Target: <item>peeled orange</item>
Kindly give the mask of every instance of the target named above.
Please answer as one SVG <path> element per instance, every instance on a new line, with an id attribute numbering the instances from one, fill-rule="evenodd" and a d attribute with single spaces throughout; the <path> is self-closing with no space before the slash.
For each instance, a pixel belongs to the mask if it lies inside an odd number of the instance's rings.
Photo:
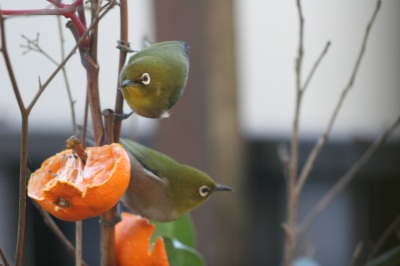
<path id="1" fill-rule="evenodd" d="M 98 147 L 92 147 L 86 148 L 87 159 L 85 163 L 71 150 L 65 150 L 47 159 L 31 176 L 28 183 L 28 196 L 32 198 L 45 210 L 61 220 L 72 221 L 82 220 L 100 215 L 112 208 L 119 200 L 127 188 L 130 177 L 130 163 L 128 155 L 120 144 L 115 143 Z"/>
<path id="2" fill-rule="evenodd" d="M 167 255 L 163 239 L 160 237 L 155 241 L 154 246 L 150 249 L 150 239 L 155 229 L 155 225 L 149 223 L 147 219 L 128 213 L 124 212 L 122 214 L 122 221 L 115 226 L 115 251 L 117 266 L 169 266 Z"/>

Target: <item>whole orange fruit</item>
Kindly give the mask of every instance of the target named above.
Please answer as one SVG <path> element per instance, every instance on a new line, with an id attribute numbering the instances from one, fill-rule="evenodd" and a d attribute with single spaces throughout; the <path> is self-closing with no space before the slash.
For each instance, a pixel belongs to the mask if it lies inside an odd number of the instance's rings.
<path id="1" fill-rule="evenodd" d="M 47 159 L 31 176 L 28 183 L 28 196 L 32 198 L 45 210 L 61 220 L 70 221 L 76 221 L 98 216 L 112 208 L 119 200 L 125 191 L 129 183 L 130 175 L 130 163 L 128 155 L 120 144 L 115 143 L 98 147 L 92 147 L 86 148 L 87 158 L 85 164 L 74 154 L 72 150 L 65 150 Z"/>

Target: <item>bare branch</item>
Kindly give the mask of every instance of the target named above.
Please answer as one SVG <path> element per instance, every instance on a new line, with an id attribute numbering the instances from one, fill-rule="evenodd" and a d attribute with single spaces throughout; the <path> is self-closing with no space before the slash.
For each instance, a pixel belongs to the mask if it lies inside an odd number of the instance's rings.
<path id="1" fill-rule="evenodd" d="M 86 36 L 90 33 L 91 28 L 90 26 L 87 30 L 81 37 L 77 42 L 70 52 L 65 58 L 57 67 L 46 81 L 40 87 L 38 91 L 32 100 L 30 104 L 27 109 L 29 113 L 30 112 L 32 108 L 33 108 L 40 96 L 54 78 L 58 73 L 65 65 L 74 54 L 79 47 L 85 40 Z"/>
<path id="2" fill-rule="evenodd" d="M 377 241 L 372 248 L 371 252 L 368 259 L 371 259 L 378 254 L 384 243 L 393 232 L 397 229 L 400 224 L 400 215 L 398 215 L 394 221 L 389 225 Z"/>
<path id="3" fill-rule="evenodd" d="M 349 265 L 349 266 L 353 266 L 358 264 L 356 263 L 359 258 L 362 251 L 363 247 L 364 246 L 362 242 L 359 242 L 356 246 L 351 258 Z"/>
<path id="4" fill-rule="evenodd" d="M 77 126 L 75 110 L 75 102 L 73 99 L 71 90 L 68 77 L 66 68 L 64 66 L 61 70 L 63 75 L 65 85 L 69 101 L 71 113 L 72 126 L 73 130 L 73 134 L 77 135 L 78 134 L 77 130 Z M 60 41 L 61 55 L 61 60 L 65 60 L 65 48 L 64 44 L 65 42 L 62 25 L 60 17 L 57 17 L 57 21 L 59 32 Z"/>
<path id="5" fill-rule="evenodd" d="M 36 39 L 31 39 L 24 35 L 21 36 L 26 40 L 27 44 L 25 45 L 20 45 L 21 47 L 26 48 L 25 54 L 31 51 L 37 52 L 43 55 L 58 67 L 59 63 L 42 48 L 39 43 L 39 33 L 37 33 Z M 70 105 L 73 133 L 77 135 L 76 118 L 74 107 L 75 101 L 73 100 L 71 91 L 67 74 L 65 66 L 61 70 L 63 76 Z M 64 42 L 65 42 L 62 29 L 61 18 L 57 15 L 57 19 L 60 37 L 61 55 L 61 60 L 65 60 L 65 51 Z M 39 88 L 41 88 L 43 84 L 39 83 Z"/>
<path id="6" fill-rule="evenodd" d="M 75 256 L 75 249 L 73 245 L 64 234 L 58 226 L 54 221 L 52 217 L 45 211 L 33 200 L 33 203 L 39 212 L 42 216 L 44 220 L 44 223 L 50 228 L 60 241 L 67 251 L 69 253 L 73 256 Z M 87 265 L 84 261 L 82 265 Z"/>
<path id="7" fill-rule="evenodd" d="M 1 46 L 1 49 L 12 86 L 15 95 L 20 109 L 22 122 L 21 129 L 22 134 L 21 139 L 20 155 L 19 180 L 19 203 L 18 220 L 17 239 L 15 257 L 15 265 L 22 265 L 22 259 L 24 243 L 25 232 L 26 216 L 26 185 L 27 167 L 28 157 L 28 125 L 29 111 L 25 108 L 16 80 L 15 76 L 8 53 L 6 42 L 6 37 L 4 23 L 4 19 L 0 11 Z"/>
<path id="8" fill-rule="evenodd" d="M 301 0 L 296 0 L 299 22 L 299 34 L 298 53 L 295 66 L 296 86 L 296 99 L 292 133 L 291 150 L 290 160 L 288 168 L 287 197 L 288 197 L 287 206 L 287 219 L 283 226 L 285 233 L 285 248 L 284 252 L 283 265 L 287 266 L 291 265 L 296 248 L 296 224 L 297 212 L 298 194 L 296 190 L 296 182 L 298 167 L 299 145 L 299 122 L 302 98 L 301 82 L 304 47 L 304 19 L 302 11 Z"/>
<path id="9" fill-rule="evenodd" d="M 365 52 L 368 39 L 370 32 L 371 29 L 379 10 L 381 5 L 381 1 L 379 0 L 377 4 L 372 17 L 367 26 L 366 30 L 360 51 L 357 59 L 352 73 L 349 81 L 347 85 L 342 92 L 341 96 L 334 111 L 327 128 L 326 134 L 329 135 L 330 132 L 338 113 L 347 94 L 349 92 L 353 85 L 357 74 L 359 69 L 360 64 L 363 58 Z"/>
<path id="10" fill-rule="evenodd" d="M 26 54 L 31 51 L 37 52 L 44 55 L 44 56 L 50 60 L 53 64 L 58 65 L 58 63 L 56 60 L 43 50 L 39 44 L 39 38 L 40 36 L 38 32 L 35 39 L 29 39 L 27 36 L 23 35 L 21 37 L 26 40 L 27 44 L 25 45 L 21 45 L 19 46 L 26 49 L 24 53 L 22 54 Z"/>
<path id="11" fill-rule="evenodd" d="M 125 46 L 129 46 L 128 39 L 128 0 L 120 0 L 120 43 L 124 44 Z M 123 110 L 123 99 L 122 94 L 118 87 L 119 85 L 119 79 L 117 82 L 116 96 L 115 109 L 115 114 L 122 114 Z M 119 74 L 121 71 L 125 63 L 127 55 L 127 50 L 121 49 L 119 55 L 119 60 L 118 73 L 117 77 L 119 78 Z M 114 120 L 114 142 L 119 142 L 122 121 Z"/>
<path id="12" fill-rule="evenodd" d="M 329 137 L 334 123 L 344 101 L 348 93 L 352 87 L 361 62 L 366 49 L 366 47 L 370 31 L 380 7 L 381 1 L 378 1 L 372 17 L 367 26 L 366 30 L 359 54 L 356 61 L 352 74 L 349 81 L 347 85 L 343 90 L 341 95 L 331 116 L 330 120 L 324 133 L 318 140 L 316 144 L 308 157 L 306 162 L 299 177 L 297 184 L 297 190 L 300 191 L 304 185 L 311 171 L 320 152 L 325 145 Z"/>
<path id="13" fill-rule="evenodd" d="M 104 118 L 105 129 L 104 144 L 109 144 L 113 143 L 114 139 L 113 133 L 114 135 L 113 126 L 113 122 L 115 115 L 114 111 L 111 109 L 106 109 L 102 111 L 102 115 Z"/>
<path id="14" fill-rule="evenodd" d="M 331 44 L 331 43 L 332 42 L 328 41 L 325 46 L 322 52 L 319 57 L 314 64 L 306 80 L 304 85 L 302 86 L 301 90 L 304 92 L 307 88 L 315 72 L 318 68 L 318 67 L 325 55 L 326 55 Z"/>
<path id="15" fill-rule="evenodd" d="M 347 186 L 350 181 L 352 181 L 359 172 L 365 165 L 376 151 L 379 148 L 385 143 L 387 139 L 392 133 L 400 124 L 400 115 L 395 122 L 378 138 L 374 142 L 357 162 L 355 162 L 351 168 L 344 174 L 316 205 L 306 216 L 301 223 L 299 229 L 299 235 L 303 235 L 306 231 L 315 220 L 331 203 L 336 197 Z"/>
<path id="16" fill-rule="evenodd" d="M 299 38 L 298 55 L 296 61 L 296 88 L 299 92 L 301 89 L 301 84 L 302 66 L 304 51 L 304 18 L 302 10 L 301 1 L 297 0 L 297 7 L 299 22 Z"/>
<path id="17" fill-rule="evenodd" d="M 83 247 L 82 246 L 82 235 L 83 229 L 82 227 L 83 223 L 82 221 L 79 221 L 75 222 L 75 241 L 76 245 L 75 256 L 75 266 L 81 266 L 84 264 L 82 256 Z"/>
<path id="18" fill-rule="evenodd" d="M 0 11 L 0 17 L 1 37 L 1 49 L 5 62 L 8 73 L 12 86 L 13 90 L 19 106 L 19 108 L 22 113 L 25 112 L 25 106 L 18 87 L 16 79 L 15 74 L 12 67 L 10 57 L 9 59 L 8 51 L 6 43 L 6 39 L 4 22 L 5 22 L 3 15 L 2 15 Z"/>
<path id="19" fill-rule="evenodd" d="M 101 215 L 101 229 L 100 227 L 101 233 L 101 266 L 112 266 L 116 264 L 115 255 L 115 224 L 120 221 L 120 218 L 117 214 L 118 203 L 108 211 Z"/>
<path id="20" fill-rule="evenodd" d="M 3 261 L 5 266 L 9 266 L 10 265 L 6 256 L 1 247 L 0 248 L 0 256 L 2 260 Z"/>

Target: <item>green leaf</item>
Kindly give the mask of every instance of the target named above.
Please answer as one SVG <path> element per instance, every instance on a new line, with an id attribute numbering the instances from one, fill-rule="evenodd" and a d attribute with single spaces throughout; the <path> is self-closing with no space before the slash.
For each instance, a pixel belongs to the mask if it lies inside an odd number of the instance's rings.
<path id="1" fill-rule="evenodd" d="M 164 237 L 168 237 L 177 239 L 185 245 L 194 248 L 196 241 L 196 236 L 192 220 L 190 216 L 187 214 L 174 221 L 165 223 L 158 222 L 152 221 L 153 224 L 157 226 L 151 240 L 152 244 L 158 236 Z"/>
<path id="2" fill-rule="evenodd" d="M 166 248 L 168 259 L 171 266 L 204 266 L 205 262 L 201 255 L 197 251 L 190 247 L 185 245 L 181 242 L 179 240 L 167 237 L 164 237 L 164 241 Z"/>
<path id="3" fill-rule="evenodd" d="M 366 265 L 368 266 L 391 266 L 400 265 L 400 246 L 398 246 L 384 253 L 371 261 Z"/>

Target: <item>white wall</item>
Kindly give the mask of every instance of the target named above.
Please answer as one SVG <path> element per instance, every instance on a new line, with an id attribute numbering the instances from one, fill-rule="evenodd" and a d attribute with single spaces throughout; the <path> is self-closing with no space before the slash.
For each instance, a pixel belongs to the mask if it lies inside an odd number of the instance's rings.
<path id="1" fill-rule="evenodd" d="M 238 69 L 242 103 L 242 124 L 246 133 L 258 136 L 280 136 L 290 133 L 294 107 L 294 69 L 298 43 L 298 19 L 295 1 L 236 0 L 238 54 Z M 321 52 L 326 42 L 330 40 L 332 44 L 305 96 L 302 113 L 301 133 L 303 137 L 318 135 L 322 132 L 341 92 L 348 81 L 361 45 L 366 26 L 376 5 L 376 0 L 338 0 L 334 1 L 320 0 L 303 1 L 303 11 L 305 19 L 305 53 L 303 79 L 305 78 L 312 65 Z M 372 29 L 366 53 L 354 86 L 348 97 L 338 118 L 333 132 L 336 137 L 352 137 L 357 136 L 372 137 L 397 118 L 400 112 L 400 78 L 398 71 L 400 64 L 400 54 L 398 48 L 400 44 L 399 18 L 400 1 L 383 1 L 381 10 Z"/>

